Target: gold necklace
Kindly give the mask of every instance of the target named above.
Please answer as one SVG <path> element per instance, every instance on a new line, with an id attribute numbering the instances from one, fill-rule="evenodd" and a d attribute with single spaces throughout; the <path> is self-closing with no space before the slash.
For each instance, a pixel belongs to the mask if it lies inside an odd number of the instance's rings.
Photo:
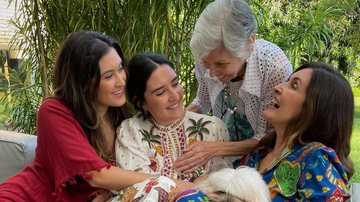
<path id="1" fill-rule="evenodd" d="M 270 162 L 268 166 L 264 169 L 265 170 L 261 172 L 261 174 L 265 173 L 270 170 L 274 167 L 289 154 L 290 154 L 291 151 L 287 148 L 289 147 L 287 147 L 283 149 L 280 155 L 275 158 L 275 159 Z"/>

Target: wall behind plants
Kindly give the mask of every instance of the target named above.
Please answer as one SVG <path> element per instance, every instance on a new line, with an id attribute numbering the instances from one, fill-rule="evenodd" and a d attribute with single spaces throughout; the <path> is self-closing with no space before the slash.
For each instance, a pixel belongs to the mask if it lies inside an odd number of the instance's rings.
<path id="1" fill-rule="evenodd" d="M 25 0 L 12 0 L 20 6 L 12 23 L 18 28 L 13 40 L 25 53 L 22 67 L 19 72 L 11 71 L 12 87 L 2 99 L 2 103 L 10 110 L 11 126 L 14 130 L 35 134 L 36 113 L 40 103 L 46 97 L 52 94 L 52 74 L 56 53 L 61 43 L 69 33 L 79 30 L 97 30 L 113 36 L 120 42 L 128 58 L 138 52 L 153 51 L 169 56 L 175 65 L 185 91 L 184 104 L 191 102 L 195 95 L 197 85 L 193 71 L 194 65 L 194 59 L 189 48 L 189 42 L 197 18 L 201 12 L 211 0 L 144 0 L 140 1 L 130 0 Z M 337 7 L 332 7 L 331 0 L 309 1 L 296 0 L 290 2 L 283 0 L 249 0 L 248 2 L 252 7 L 259 23 L 258 38 L 265 38 L 278 44 L 286 53 L 295 67 L 302 62 L 312 60 L 321 60 L 341 64 L 344 74 L 352 75 L 354 71 L 349 70 L 356 68 L 357 63 L 350 63 L 346 54 L 352 54 L 353 61 L 358 60 L 356 52 L 351 46 L 347 46 L 349 40 L 341 36 L 345 33 L 359 33 L 350 25 L 359 19 L 358 11 L 359 0 L 344 1 L 340 0 Z M 344 9 L 353 9 L 344 16 Z M 347 52 L 338 50 L 344 50 L 344 46 L 348 47 Z M 352 43 L 359 39 L 354 36 Z"/>

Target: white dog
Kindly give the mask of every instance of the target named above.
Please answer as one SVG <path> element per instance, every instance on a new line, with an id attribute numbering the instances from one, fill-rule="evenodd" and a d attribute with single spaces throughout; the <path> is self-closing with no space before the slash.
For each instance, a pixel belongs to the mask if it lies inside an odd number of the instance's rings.
<path id="1" fill-rule="evenodd" d="M 196 184 L 196 188 L 200 190 L 205 194 L 212 200 L 217 201 L 246 202 L 266 202 L 270 201 L 269 189 L 256 169 L 244 166 L 240 166 L 240 167 L 236 169 L 226 168 L 210 174 L 207 178 L 201 181 Z"/>

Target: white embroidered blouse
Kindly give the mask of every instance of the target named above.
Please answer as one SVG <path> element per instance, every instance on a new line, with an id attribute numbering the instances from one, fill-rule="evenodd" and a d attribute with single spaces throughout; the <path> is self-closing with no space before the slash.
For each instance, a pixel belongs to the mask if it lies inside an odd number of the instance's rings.
<path id="1" fill-rule="evenodd" d="M 292 66 L 283 51 L 277 45 L 261 39 L 255 41 L 254 50 L 248 60 L 244 78 L 242 81 L 233 83 L 230 87 L 231 94 L 240 97 L 240 101 L 236 98 L 231 98 L 241 105 L 237 110 L 246 115 L 247 118 L 254 132 L 253 138 L 259 140 L 266 134 L 271 132 L 272 128 L 262 115 L 262 111 L 271 103 L 275 85 L 286 81 L 290 76 L 292 72 Z M 197 92 L 197 96 L 192 103 L 199 107 L 202 113 L 206 114 L 212 109 L 212 114 L 220 118 L 223 113 L 223 104 L 218 97 L 225 86 L 217 79 L 210 76 L 209 71 L 203 67 L 201 59 L 197 59 L 195 70 L 195 74 L 199 85 Z"/>
<path id="2" fill-rule="evenodd" d="M 126 169 L 133 170 L 145 173 L 162 175 L 176 179 L 191 181 L 197 177 L 226 167 L 232 167 L 231 159 L 222 157 L 216 157 L 211 160 L 204 166 L 189 174 L 182 174 L 173 169 L 173 163 L 179 156 L 183 154 L 183 150 L 189 145 L 198 141 L 228 141 L 229 139 L 227 128 L 221 120 L 215 117 L 195 113 L 187 111 L 182 117 L 170 125 L 166 127 L 158 125 L 154 121 L 137 116 L 128 119 L 122 122 L 121 126 L 117 127 L 117 138 L 115 147 L 116 159 L 118 166 Z"/>

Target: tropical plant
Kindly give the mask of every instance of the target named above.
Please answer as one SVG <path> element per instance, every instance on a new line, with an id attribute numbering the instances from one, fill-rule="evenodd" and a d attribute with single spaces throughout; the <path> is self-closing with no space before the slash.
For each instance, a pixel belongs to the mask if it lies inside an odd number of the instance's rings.
<path id="1" fill-rule="evenodd" d="M 196 87 L 196 83 L 192 70 L 195 63 L 188 46 L 191 34 L 197 17 L 210 0 L 171 0 L 137 1 L 125 0 L 121 1 L 113 0 L 99 0 L 89 1 L 79 0 L 75 1 L 63 0 L 30 0 L 26 1 L 10 0 L 18 5 L 16 16 L 12 21 L 17 30 L 12 43 L 24 52 L 24 62 L 21 68 L 21 74 L 25 74 L 27 81 L 16 81 L 20 86 L 11 85 L 11 91 L 12 102 L 23 103 L 22 107 L 18 107 L 10 112 L 11 119 L 17 123 L 13 125 L 14 130 L 30 133 L 35 133 L 36 120 L 34 116 L 22 117 L 22 114 L 35 114 L 43 98 L 52 94 L 52 73 L 56 54 L 61 42 L 69 33 L 79 30 L 95 30 L 107 33 L 120 41 L 127 56 L 140 52 L 153 51 L 168 55 L 175 65 L 177 71 L 181 78 L 181 82 L 186 90 L 184 100 L 186 104 L 192 100 Z M 8 103 L 9 99 L 4 97 L 1 102 L 6 106 L 11 107 Z M 18 79 L 14 75 L 12 79 Z"/>
<path id="2" fill-rule="evenodd" d="M 161 144 L 160 140 L 160 136 L 159 135 L 155 135 L 153 134 L 154 130 L 155 127 L 152 127 L 148 133 L 148 131 L 144 129 L 138 131 L 142 134 L 143 137 L 142 140 L 143 141 L 149 142 L 148 143 L 149 148 L 151 148 L 151 143 Z"/>
<path id="3" fill-rule="evenodd" d="M 190 132 L 188 136 L 189 138 L 193 136 L 195 136 L 195 139 L 198 135 L 199 137 L 201 142 L 202 140 L 203 142 L 203 138 L 204 134 L 209 134 L 209 130 L 205 127 L 207 124 L 211 123 L 211 121 L 207 121 L 203 122 L 203 118 L 201 118 L 197 121 L 193 119 L 188 119 L 191 121 L 192 125 L 193 126 L 189 126 L 186 130 L 186 132 Z"/>
<path id="4" fill-rule="evenodd" d="M 139 52 L 159 52 L 168 56 L 174 63 L 181 82 L 185 90 L 184 102 L 185 106 L 192 101 L 195 96 L 197 85 L 193 70 L 194 66 L 194 59 L 189 48 L 189 43 L 196 20 L 205 6 L 213 0 L 157 0 L 145 1 L 123 0 L 94 0 L 90 1 L 80 0 L 71 1 L 67 0 L 8 0 L 17 4 L 16 17 L 11 21 L 17 29 L 12 42 L 14 47 L 21 49 L 24 53 L 23 64 L 19 73 L 23 76 L 13 75 L 12 79 L 20 79 L 13 82 L 20 85 L 12 85 L 10 91 L 11 101 L 20 105 L 9 105 L 9 98 L 3 98 L 2 103 L 12 109 L 10 115 L 15 130 L 30 133 L 35 133 L 35 114 L 43 98 L 52 94 L 52 74 L 56 54 L 61 42 L 71 32 L 84 29 L 101 31 L 113 36 L 119 40 L 127 56 L 131 56 Z M 258 38 L 264 38 L 277 44 L 286 52 L 294 67 L 305 61 L 316 60 L 334 63 L 340 69 L 356 83 L 360 77 L 358 69 L 359 59 L 359 46 L 360 2 L 359 0 L 339 0 L 335 7 L 332 0 L 296 0 L 292 1 L 282 0 L 248 0 L 256 15 L 259 23 Z"/>

